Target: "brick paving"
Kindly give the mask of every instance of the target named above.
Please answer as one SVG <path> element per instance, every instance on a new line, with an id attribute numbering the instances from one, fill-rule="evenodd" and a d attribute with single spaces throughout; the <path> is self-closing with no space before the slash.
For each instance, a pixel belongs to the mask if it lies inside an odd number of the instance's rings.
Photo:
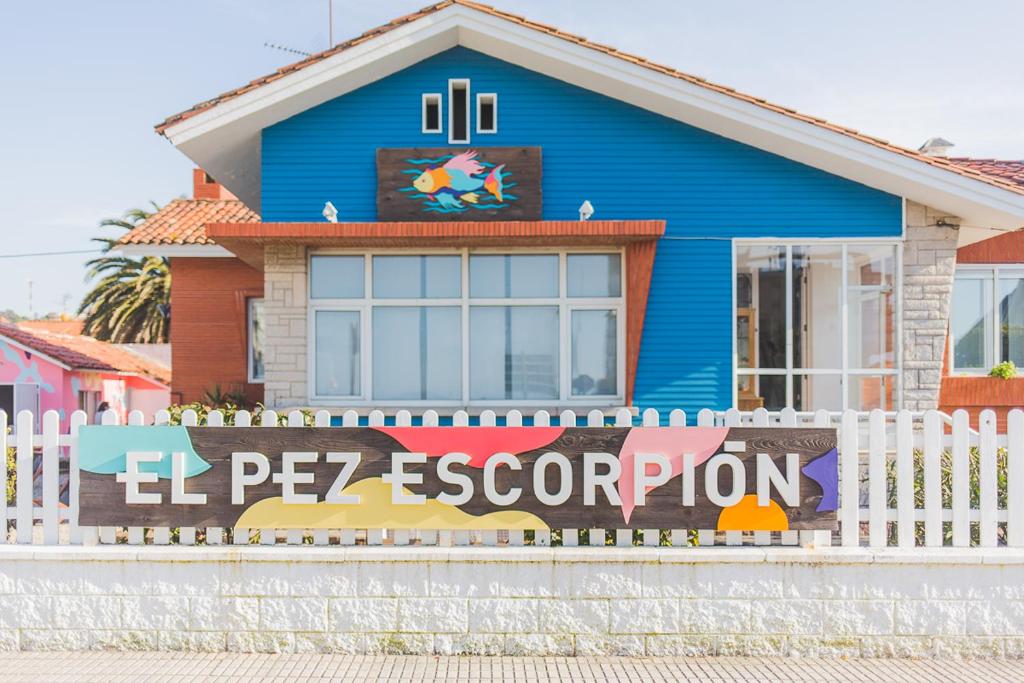
<path id="1" fill-rule="evenodd" d="M 1017 660 L 974 660 L 820 659 L 733 657 L 628 658 L 624 657 L 439 657 L 435 656 L 291 654 L 272 655 L 223 653 L 209 654 L 162 652 L 0 652 L 0 681 L 62 682 L 181 681 L 301 681 L 444 681 L 537 683 L 562 681 L 603 682 L 713 681 L 718 683 L 771 681 L 887 683 L 1024 681 L 1024 662 Z"/>

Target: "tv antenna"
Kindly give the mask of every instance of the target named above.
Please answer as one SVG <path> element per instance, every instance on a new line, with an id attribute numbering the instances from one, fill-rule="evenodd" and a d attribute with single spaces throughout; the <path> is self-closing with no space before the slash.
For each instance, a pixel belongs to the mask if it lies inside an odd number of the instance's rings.
<path id="1" fill-rule="evenodd" d="M 306 57 L 311 56 L 311 52 L 269 42 L 264 42 L 264 47 Z M 327 49 L 334 47 L 333 28 L 333 0 L 327 0 L 328 12 L 328 44 Z"/>

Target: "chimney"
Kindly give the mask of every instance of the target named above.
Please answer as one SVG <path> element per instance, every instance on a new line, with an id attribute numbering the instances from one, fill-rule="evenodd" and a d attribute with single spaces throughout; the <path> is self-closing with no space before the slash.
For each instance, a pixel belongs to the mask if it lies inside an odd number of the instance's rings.
<path id="1" fill-rule="evenodd" d="M 210 175 L 200 168 L 193 169 L 193 197 L 196 199 L 238 199 L 225 188 L 214 180 Z"/>
<path id="2" fill-rule="evenodd" d="M 944 157 L 948 156 L 949 151 L 954 147 L 954 143 L 940 137 L 932 137 L 925 141 L 917 150 L 926 156 L 939 157 Z"/>

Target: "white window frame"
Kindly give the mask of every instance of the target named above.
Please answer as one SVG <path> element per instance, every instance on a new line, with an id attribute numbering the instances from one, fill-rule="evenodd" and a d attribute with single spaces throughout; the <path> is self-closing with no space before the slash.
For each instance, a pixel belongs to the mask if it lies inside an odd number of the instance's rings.
<path id="1" fill-rule="evenodd" d="M 731 315 L 732 337 L 732 405 L 737 407 L 739 398 L 738 381 L 739 376 L 786 376 L 786 404 L 791 407 L 795 401 L 794 380 L 805 375 L 839 375 L 843 410 L 849 408 L 849 378 L 859 376 L 890 376 L 894 378 L 895 385 L 893 410 L 899 410 L 903 404 L 903 337 L 902 333 L 903 279 L 903 241 L 897 238 L 799 238 L 789 239 L 767 238 L 732 239 L 732 308 Z M 736 313 L 738 304 L 736 286 L 738 267 L 738 249 L 747 246 L 780 246 L 786 249 L 785 301 L 786 337 L 786 368 L 741 368 L 738 364 Z M 842 263 L 840 309 L 841 325 L 841 368 L 806 368 L 793 366 L 794 355 L 792 258 L 793 248 L 804 246 L 837 246 L 841 248 Z M 878 246 L 895 247 L 894 282 L 895 306 L 894 337 L 893 344 L 894 368 L 852 368 L 849 364 L 849 348 L 848 325 L 849 320 L 848 251 L 851 246 Z M 751 330 L 751 343 L 756 344 L 755 324 Z M 863 289 L 877 288 L 866 285 Z"/>
<path id="2" fill-rule="evenodd" d="M 498 95 L 495 93 L 478 93 L 476 96 L 476 132 L 479 134 L 496 134 L 498 131 Z M 490 129 L 484 129 L 482 126 L 481 107 L 485 98 L 490 98 L 493 109 L 493 127 Z"/>
<path id="3" fill-rule="evenodd" d="M 976 279 L 987 280 L 990 288 L 991 316 L 991 327 L 985 330 L 987 346 L 985 350 L 985 362 L 988 367 L 978 368 L 957 368 L 955 364 L 955 338 L 951 327 L 947 342 L 948 346 L 949 372 L 953 374 L 983 376 L 988 375 L 992 367 L 1004 360 L 1001 356 L 1001 336 L 999 332 L 1002 322 L 1000 313 L 999 282 L 1002 276 L 1013 276 L 1024 278 L 1024 264 L 957 264 L 955 278 L 963 274 L 974 274 Z M 951 325 L 954 311 L 950 310 L 949 320 Z"/>
<path id="4" fill-rule="evenodd" d="M 247 357 L 247 381 L 251 384 L 264 384 L 266 371 L 264 368 L 264 378 L 256 378 L 253 372 L 254 351 L 253 340 L 253 324 L 254 320 L 253 311 L 255 304 L 264 302 L 263 297 L 249 297 L 246 302 L 246 329 L 247 333 L 246 337 Z"/>
<path id="5" fill-rule="evenodd" d="M 626 375 L 626 258 L 624 248 L 597 247 L 516 249 L 491 247 L 452 249 L 395 249 L 383 250 L 325 249 L 309 250 L 306 269 L 314 256 L 359 255 L 364 257 L 364 297 L 359 299 L 309 299 L 307 327 L 307 367 L 309 403 L 315 406 L 337 406 L 340 402 L 355 408 L 473 408 L 557 408 L 610 407 L 624 405 Z M 559 397 L 551 399 L 534 399 L 470 400 L 470 365 L 469 314 L 471 306 L 557 306 L 559 310 Z M 373 398 L 372 308 L 386 306 L 460 307 L 462 343 L 461 358 L 462 388 L 460 400 L 398 400 Z M 582 309 L 616 311 L 617 394 L 613 395 L 593 395 L 573 397 L 571 391 L 571 312 Z M 557 297 L 539 298 L 469 298 L 469 261 L 471 255 L 539 255 L 556 253 L 559 257 L 559 292 Z M 461 294 L 459 298 L 414 299 L 374 298 L 372 286 L 373 256 L 399 256 L 403 255 L 457 255 L 461 257 Z M 316 391 L 315 315 L 317 311 L 354 311 L 360 314 L 361 371 L 359 396 L 318 395 Z M 620 258 L 620 297 L 567 297 L 567 257 L 573 254 L 618 254 Z"/>
<path id="6" fill-rule="evenodd" d="M 470 79 L 449 79 L 448 84 L 448 142 L 451 144 L 469 144 L 471 140 L 471 100 Z M 465 131 L 466 136 L 465 139 L 456 139 L 454 136 L 454 113 L 455 109 L 453 101 L 454 91 L 457 85 L 464 85 L 466 94 L 465 103 L 466 126 Z"/>
<path id="7" fill-rule="evenodd" d="M 423 93 L 421 99 L 421 132 L 424 134 L 439 134 L 443 132 L 443 112 L 442 97 L 441 93 Z M 432 129 L 428 128 L 427 119 L 427 109 L 428 105 L 431 101 L 435 101 L 438 108 L 437 129 Z"/>

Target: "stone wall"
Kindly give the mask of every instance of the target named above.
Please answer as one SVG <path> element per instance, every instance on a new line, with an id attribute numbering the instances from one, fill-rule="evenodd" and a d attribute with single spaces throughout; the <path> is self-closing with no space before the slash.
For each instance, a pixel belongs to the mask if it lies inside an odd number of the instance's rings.
<path id="1" fill-rule="evenodd" d="M 275 409 L 303 406 L 308 403 L 307 374 L 308 363 L 307 340 L 307 264 L 305 247 L 292 245 L 266 245 L 264 258 L 265 357 L 265 374 L 264 393 L 266 405 Z"/>
<path id="2" fill-rule="evenodd" d="M 903 257 L 903 407 L 914 411 L 939 408 L 939 398 L 956 264 L 958 228 L 937 225 L 938 220 L 944 218 L 952 223 L 959 220 L 917 203 L 906 201 L 906 229 Z"/>
<path id="3" fill-rule="evenodd" d="M 772 548 L 413 548 L 364 547 L 295 548 L 53 547 L 8 546 L 0 549 L 0 648 L 29 650 L 107 648 L 223 651 L 574 655 L 760 654 L 842 656 L 1021 656 L 1024 652 L 1024 552 L 1011 549 L 915 549 L 911 554 L 897 550 Z"/>

